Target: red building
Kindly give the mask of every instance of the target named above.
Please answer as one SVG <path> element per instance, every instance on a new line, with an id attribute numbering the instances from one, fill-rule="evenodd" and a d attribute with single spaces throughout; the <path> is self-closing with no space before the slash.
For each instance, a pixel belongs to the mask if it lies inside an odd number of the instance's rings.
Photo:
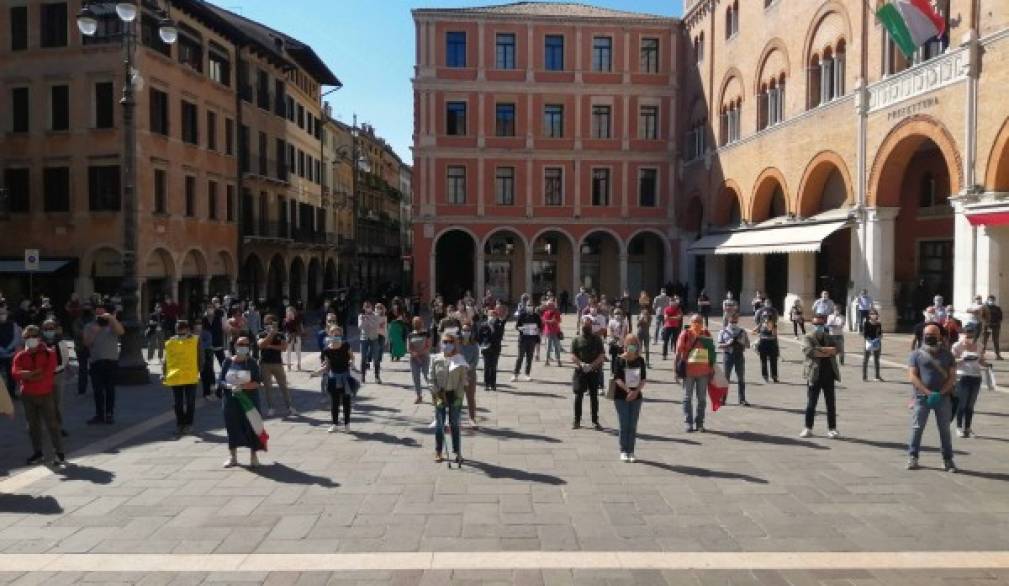
<path id="1" fill-rule="evenodd" d="M 524 292 L 540 294 L 548 290 L 576 292 L 580 285 L 611 295 L 644 289 L 654 293 L 662 283 L 672 280 L 681 245 L 675 238 L 677 93 L 676 80 L 680 63 L 677 19 L 573 4 L 522 3 L 476 8 L 415 10 L 416 46 L 414 156 L 414 289 L 426 300 L 436 291 L 453 300 L 469 289 L 479 296 L 487 288 L 503 299 L 515 300 Z"/>

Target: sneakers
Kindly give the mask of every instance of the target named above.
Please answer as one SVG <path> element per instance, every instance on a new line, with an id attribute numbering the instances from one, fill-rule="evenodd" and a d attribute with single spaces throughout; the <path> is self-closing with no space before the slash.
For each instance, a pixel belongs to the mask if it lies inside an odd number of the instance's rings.
<path id="1" fill-rule="evenodd" d="M 334 424 L 328 427 L 328 433 L 336 433 L 338 430 L 338 425 Z"/>
<path id="2" fill-rule="evenodd" d="M 597 431 L 601 431 L 604 429 L 598 421 L 593 423 L 593 429 Z"/>
<path id="3" fill-rule="evenodd" d="M 956 433 L 959 438 L 963 438 L 965 437 L 965 433 L 964 430 L 958 427 L 957 429 L 956 427 Z"/>
<path id="4" fill-rule="evenodd" d="M 44 460 L 44 456 L 42 452 L 36 452 L 27 459 L 27 465 L 35 465 L 40 463 Z"/>
<path id="5" fill-rule="evenodd" d="M 292 406 L 288 408 L 288 416 L 295 417 L 300 415 L 300 414 L 297 409 Z"/>
<path id="6" fill-rule="evenodd" d="M 523 375 L 522 380 L 524 382 L 532 382 L 533 379 L 532 379 L 530 375 Z"/>
<path id="7" fill-rule="evenodd" d="M 437 427 L 437 418 L 436 418 L 432 420 L 432 421 L 428 426 L 428 428 L 433 428 Z"/>
<path id="8" fill-rule="evenodd" d="M 440 453 L 436 453 L 434 459 L 435 463 L 440 463 L 444 462 L 444 458 L 442 454 Z"/>
<path id="9" fill-rule="evenodd" d="M 696 431 L 702 433 L 703 433 L 706 431 L 704 426 L 700 424 L 696 425 Z"/>
<path id="10" fill-rule="evenodd" d="M 383 384 L 383 382 L 381 378 L 377 373 L 375 377 L 377 385 L 378 384 Z"/>
<path id="11" fill-rule="evenodd" d="M 809 428 L 804 428 L 800 434 L 799 435 L 800 438 L 807 438 L 812 436 L 813 434 L 811 429 Z"/>
<path id="12" fill-rule="evenodd" d="M 621 452 L 620 455 L 620 460 L 625 463 L 629 462 L 629 456 L 626 452 Z"/>
<path id="13" fill-rule="evenodd" d="M 695 430 L 694 426 L 690 424 L 686 424 L 684 429 L 686 433 L 691 433 L 695 432 Z"/>
<path id="14" fill-rule="evenodd" d="M 918 457 L 909 457 L 906 466 L 906 470 L 916 470 L 919 468 Z"/>
<path id="15" fill-rule="evenodd" d="M 224 468 L 230 468 L 234 467 L 238 465 L 237 458 L 236 456 L 232 455 L 223 465 Z"/>
<path id="16" fill-rule="evenodd" d="M 949 459 L 944 461 L 944 470 L 949 473 L 954 473 L 959 472 L 955 465 L 953 459 Z"/>
<path id="17" fill-rule="evenodd" d="M 973 433 L 971 428 L 966 428 L 963 433 L 964 433 L 963 437 L 968 438 L 969 438 L 973 437 Z"/>
<path id="18" fill-rule="evenodd" d="M 747 401 L 743 400 L 739 402 L 740 407 L 741 406 L 748 407 L 750 406 L 750 403 Z"/>
<path id="19" fill-rule="evenodd" d="M 423 402 L 423 397 L 419 395 L 415 398 L 414 404 L 422 404 Z"/>
<path id="20" fill-rule="evenodd" d="M 66 458 L 64 452 L 55 452 L 55 458 L 54 463 L 59 466 L 66 465 Z"/>
<path id="21" fill-rule="evenodd" d="M 840 437 L 839 433 L 836 429 L 832 429 L 828 431 L 827 437 L 830 439 L 836 439 Z"/>
<path id="22" fill-rule="evenodd" d="M 509 382 L 513 383 L 518 381 L 518 376 L 519 375 L 515 374 L 510 377 Z"/>
<path id="23" fill-rule="evenodd" d="M 579 421 L 574 421 L 572 425 L 572 429 L 575 430 L 582 428 Z"/>
<path id="24" fill-rule="evenodd" d="M 629 463 L 635 463 L 636 461 L 635 454 L 631 453 L 627 455 L 627 460 L 625 460 Z"/>

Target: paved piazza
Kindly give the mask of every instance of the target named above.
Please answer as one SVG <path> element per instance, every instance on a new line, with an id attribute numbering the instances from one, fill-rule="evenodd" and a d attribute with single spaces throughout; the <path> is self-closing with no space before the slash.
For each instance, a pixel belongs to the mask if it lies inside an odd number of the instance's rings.
<path id="1" fill-rule="evenodd" d="M 941 473 L 934 423 L 926 432 L 921 471 L 904 471 L 908 416 L 908 386 L 898 383 L 863 385 L 856 366 L 845 366 L 839 397 L 840 441 L 823 438 L 825 415 L 818 416 L 815 438 L 798 439 L 806 393 L 799 379 L 798 345 L 783 338 L 783 383 L 771 386 L 760 384 L 756 354 L 747 357 L 750 409 L 731 405 L 707 417 L 708 434 L 683 433 L 679 388 L 671 384 L 671 365 L 656 359 L 641 418 L 637 465 L 618 462 L 614 407 L 603 400 L 602 419 L 607 431 L 571 430 L 570 369 L 534 365 L 535 382 L 505 385 L 496 393 L 477 390 L 482 428 L 463 437 L 466 464 L 460 472 L 434 463 L 430 405 L 414 405 L 406 363 L 384 363 L 387 385 L 366 385 L 358 399 L 350 434 L 328 434 L 329 413 L 319 409 L 318 381 L 296 374 L 298 418 L 267 420 L 272 447 L 260 469 L 222 469 L 227 448 L 218 404 L 200 401 L 194 435 L 175 441 L 167 392 L 157 388 L 122 390 L 116 427 L 85 429 L 92 397 L 66 397 L 72 464 L 64 471 L 17 468 L 29 449 L 22 422 L 0 422 L 0 583 L 98 583 L 184 584 L 242 582 L 278 584 L 374 583 L 665 584 L 871 585 L 878 584 L 1009 584 L 1009 536 L 1009 394 L 982 392 L 975 422 L 976 439 L 954 440 L 960 474 Z M 904 369 L 892 363 L 883 370 L 886 380 L 904 380 Z M 887 341 L 892 361 L 907 341 L 893 336 Z M 510 343 L 501 362 L 506 370 L 514 363 L 514 346 Z"/>

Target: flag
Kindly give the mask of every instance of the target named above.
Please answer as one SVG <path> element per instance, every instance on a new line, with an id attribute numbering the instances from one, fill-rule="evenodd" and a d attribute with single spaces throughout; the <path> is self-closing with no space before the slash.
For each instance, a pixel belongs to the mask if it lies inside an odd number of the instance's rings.
<path id="1" fill-rule="evenodd" d="M 929 40 L 941 36 L 945 31 L 946 26 L 944 18 L 933 8 L 929 0 L 886 0 L 877 8 L 876 16 L 888 31 L 891 38 L 908 60 L 913 57 L 914 52 Z"/>
<path id="2" fill-rule="evenodd" d="M 264 424 L 261 415 L 252 402 L 242 391 L 235 391 L 232 396 L 236 399 L 243 410 L 247 419 L 259 442 L 261 450 L 266 451 L 269 436 L 265 430 Z"/>

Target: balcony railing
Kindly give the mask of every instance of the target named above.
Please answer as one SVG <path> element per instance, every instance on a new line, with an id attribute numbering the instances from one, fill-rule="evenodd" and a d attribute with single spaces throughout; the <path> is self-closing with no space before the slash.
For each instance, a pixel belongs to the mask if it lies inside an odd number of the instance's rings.
<path id="1" fill-rule="evenodd" d="M 247 224 L 243 224 L 243 236 L 251 238 L 271 239 L 288 240 L 292 239 L 290 224 L 283 222 L 259 222 L 258 225 L 251 226 Z"/>

